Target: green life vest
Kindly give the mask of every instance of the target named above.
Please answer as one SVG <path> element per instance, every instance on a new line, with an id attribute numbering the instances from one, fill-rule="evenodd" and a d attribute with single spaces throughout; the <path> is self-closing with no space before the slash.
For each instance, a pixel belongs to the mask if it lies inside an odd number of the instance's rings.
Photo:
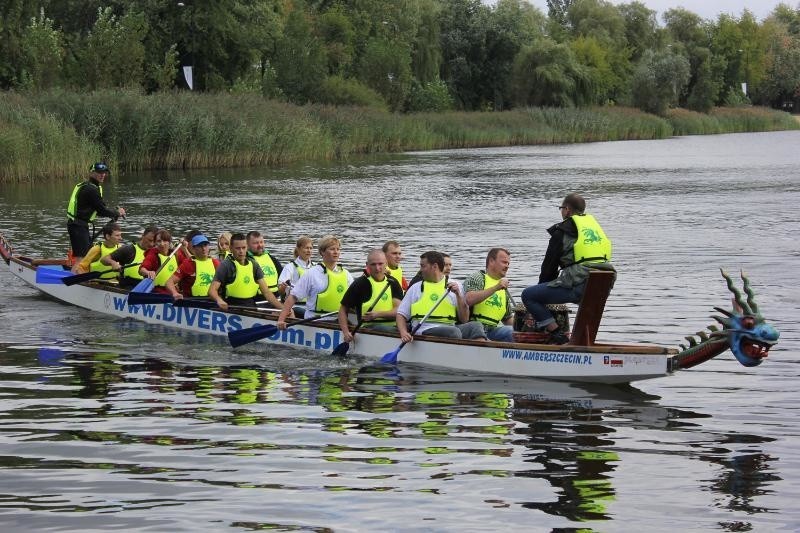
<path id="1" fill-rule="evenodd" d="M 444 295 L 447 289 L 446 285 L 447 281 L 444 277 L 440 282 L 435 283 L 426 281 L 421 281 L 420 293 L 420 298 L 411 305 L 411 319 L 422 319 Z M 449 297 L 445 297 L 445 301 L 441 302 L 434 313 L 426 320 L 430 322 L 454 325 L 457 317 L 457 310 L 455 305 L 450 301 Z"/>
<path id="2" fill-rule="evenodd" d="M 266 252 L 258 256 L 248 253 L 248 257 L 258 263 L 263 271 L 264 277 L 270 291 L 276 293 L 278 289 L 278 280 L 279 274 L 277 271 L 276 265 L 269 254 Z"/>
<path id="3" fill-rule="evenodd" d="M 506 313 L 507 307 L 507 294 L 505 290 L 495 291 L 491 296 L 471 307 L 471 317 L 486 325 L 492 327 L 496 327 L 502 320 Z M 482 271 L 484 276 L 484 289 L 496 285 L 500 280 L 492 277 Z"/>
<path id="4" fill-rule="evenodd" d="M 341 303 L 341 300 L 348 286 L 348 281 L 347 272 L 338 265 L 338 270 L 330 270 L 320 263 L 320 266 L 327 277 L 328 282 L 327 287 L 324 292 L 317 294 L 314 313 L 326 313 L 338 311 Z"/>
<path id="5" fill-rule="evenodd" d="M 611 260 L 612 250 L 612 243 L 606 236 L 602 228 L 593 216 L 588 214 L 574 215 L 570 218 L 575 222 L 578 232 L 578 237 L 574 246 L 574 264 L 585 263 L 589 263 L 606 262 Z"/>
<path id="6" fill-rule="evenodd" d="M 103 241 L 97 245 L 100 247 L 100 254 L 96 260 L 90 264 L 90 271 L 107 271 L 111 268 L 106 265 L 102 264 L 101 260 L 104 256 L 108 255 L 120 247 L 117 244 L 112 247 L 106 247 Z M 100 279 L 114 279 L 120 274 L 114 270 L 109 272 L 106 272 L 100 276 Z"/>
<path id="7" fill-rule="evenodd" d="M 195 265 L 195 270 L 196 274 L 195 281 L 191 288 L 191 292 L 192 296 L 207 296 L 210 285 L 213 280 L 215 272 L 215 267 L 212 259 L 208 258 L 204 260 L 193 258 Z"/>
<path id="8" fill-rule="evenodd" d="M 226 286 L 226 296 L 243 299 L 255 297 L 259 290 L 259 285 L 255 280 L 255 264 L 249 260 L 243 265 L 237 261 L 231 256 L 228 260 L 232 261 L 236 268 L 236 273 L 234 281 Z"/>
<path id="9" fill-rule="evenodd" d="M 131 279 L 142 280 L 143 276 L 139 272 L 139 265 L 144 259 L 145 254 L 145 250 L 140 247 L 138 243 L 134 243 L 133 245 L 135 249 L 135 256 L 132 262 L 138 265 L 127 267 L 123 269 L 123 277 L 129 278 Z"/>
<path id="10" fill-rule="evenodd" d="M 366 276 L 371 286 L 371 295 L 370 299 L 362 304 L 361 311 L 361 316 L 368 312 L 371 307 L 373 312 L 378 312 L 391 311 L 394 307 L 392 299 L 392 294 L 390 286 L 384 290 L 389 284 L 388 278 L 380 282 L 375 280 L 370 276 Z M 395 324 L 395 320 L 383 318 L 374 319 L 369 323 Z M 380 300 L 373 306 L 380 293 L 381 295 Z"/>
<path id="11" fill-rule="evenodd" d="M 158 273 L 154 279 L 154 285 L 162 287 L 165 286 L 168 280 L 177 270 L 178 264 L 175 256 L 164 255 L 158 254 L 160 266 Z"/>
<path id="12" fill-rule="evenodd" d="M 68 220 L 73 221 L 76 219 L 77 209 L 77 196 L 81 187 L 88 186 L 96 186 L 88 181 L 83 181 L 75 185 L 68 202 L 67 211 Z M 94 211 L 87 222 L 92 222 L 98 214 Z M 103 195 L 103 190 L 101 185 L 97 185 L 101 199 Z"/>

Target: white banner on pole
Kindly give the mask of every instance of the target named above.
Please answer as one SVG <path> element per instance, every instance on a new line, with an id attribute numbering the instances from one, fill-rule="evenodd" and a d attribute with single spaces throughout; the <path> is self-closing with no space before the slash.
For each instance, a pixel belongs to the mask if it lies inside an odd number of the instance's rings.
<path id="1" fill-rule="evenodd" d="M 193 67 L 191 66 L 183 66 L 183 73 L 188 86 L 192 91 L 193 89 Z"/>

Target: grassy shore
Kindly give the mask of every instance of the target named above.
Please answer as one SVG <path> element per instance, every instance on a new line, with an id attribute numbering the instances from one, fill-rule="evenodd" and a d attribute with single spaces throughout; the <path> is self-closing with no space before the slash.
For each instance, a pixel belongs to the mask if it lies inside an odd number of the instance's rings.
<path id="1" fill-rule="evenodd" d="M 685 110 L 674 110 L 662 118 L 629 108 L 607 107 L 573 109 L 533 108 L 501 112 L 455 112 L 400 115 L 369 108 L 294 105 L 267 100 L 255 95 L 203 94 L 180 92 L 146 95 L 133 91 L 117 90 L 83 94 L 59 91 L 27 95 L 4 94 L 0 101 L 0 181 L 70 177 L 82 174 L 90 162 L 104 157 L 120 170 L 275 165 L 308 160 L 340 160 L 352 155 L 429 149 L 567 143 L 638 139 L 658 139 L 678 135 L 800 129 L 800 125 L 790 114 L 763 108 L 719 108 L 706 115 Z"/>

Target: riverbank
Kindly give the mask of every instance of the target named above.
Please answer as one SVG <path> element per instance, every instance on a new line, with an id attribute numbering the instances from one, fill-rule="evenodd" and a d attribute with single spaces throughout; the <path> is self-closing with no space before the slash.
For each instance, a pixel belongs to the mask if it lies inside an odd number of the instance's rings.
<path id="1" fill-rule="evenodd" d="M 119 90 L 84 93 L 57 91 L 26 95 L 5 93 L 0 103 L 0 181 L 74 177 L 85 173 L 88 163 L 103 157 L 118 170 L 266 166 L 313 160 L 343 160 L 351 155 L 449 148 L 570 143 L 663 138 L 681 135 L 800 129 L 800 124 L 790 114 L 765 108 L 717 108 L 707 115 L 680 109 L 660 117 L 625 107 L 569 108 L 531 108 L 500 112 L 456 112 L 401 115 L 370 108 L 311 105 L 301 106 L 266 100 L 256 95 L 208 94 L 177 92 L 144 95 L 136 92 Z"/>

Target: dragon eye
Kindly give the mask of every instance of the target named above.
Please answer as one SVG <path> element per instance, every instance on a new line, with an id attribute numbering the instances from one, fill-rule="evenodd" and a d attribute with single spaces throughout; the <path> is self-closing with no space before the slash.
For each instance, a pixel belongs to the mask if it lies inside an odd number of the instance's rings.
<path id="1" fill-rule="evenodd" d="M 746 316 L 742 318 L 741 322 L 742 326 L 746 329 L 751 329 L 755 326 L 756 322 L 755 318 L 751 316 Z"/>

